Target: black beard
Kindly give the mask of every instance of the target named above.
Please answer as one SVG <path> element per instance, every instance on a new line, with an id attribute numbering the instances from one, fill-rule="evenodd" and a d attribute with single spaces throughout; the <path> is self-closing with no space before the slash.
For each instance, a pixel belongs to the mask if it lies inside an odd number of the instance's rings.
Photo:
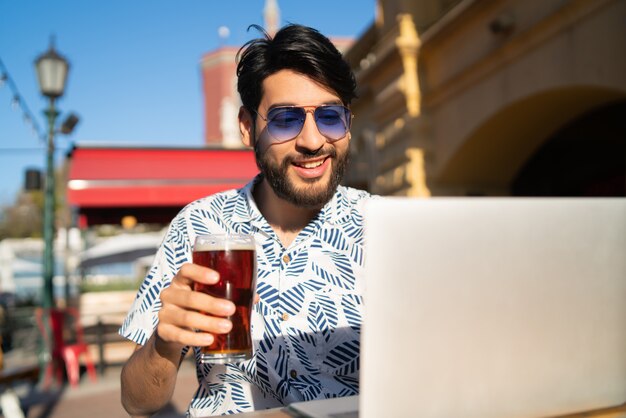
<path id="1" fill-rule="evenodd" d="M 318 191 L 314 188 L 316 180 L 311 180 L 311 187 L 296 188 L 289 180 L 287 176 L 287 171 L 296 157 L 292 156 L 286 157 L 280 166 L 271 164 L 259 150 L 260 147 L 254 146 L 257 165 L 260 171 L 265 178 L 276 195 L 280 198 L 296 206 L 308 209 L 320 209 L 331 200 L 337 189 L 342 179 L 349 160 L 349 153 L 347 150 L 343 155 L 337 156 L 336 148 L 330 147 L 327 149 L 321 148 L 315 152 L 301 152 L 296 158 L 313 158 L 324 155 L 332 159 L 332 171 L 328 185 L 324 190 Z"/>

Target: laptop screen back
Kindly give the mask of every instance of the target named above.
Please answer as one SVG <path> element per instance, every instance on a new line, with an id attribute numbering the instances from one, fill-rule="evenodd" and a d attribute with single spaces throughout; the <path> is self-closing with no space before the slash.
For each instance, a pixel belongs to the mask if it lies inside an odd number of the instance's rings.
<path id="1" fill-rule="evenodd" d="M 517 417 L 550 416 L 616 405 L 626 402 L 626 199 L 523 199 L 519 198 L 465 199 L 439 198 L 424 200 L 387 197 L 370 203 L 366 213 L 366 311 L 362 338 L 360 416 L 364 418 L 387 416 L 454 417 Z"/>

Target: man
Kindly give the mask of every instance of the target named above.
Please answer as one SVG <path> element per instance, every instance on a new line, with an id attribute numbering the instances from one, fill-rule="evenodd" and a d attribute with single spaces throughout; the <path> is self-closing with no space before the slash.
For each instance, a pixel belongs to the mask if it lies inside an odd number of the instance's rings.
<path id="1" fill-rule="evenodd" d="M 243 104 L 239 112 L 239 125 L 244 144 L 254 148 L 260 175 L 242 189 L 220 193 L 191 203 L 174 219 L 120 333 L 139 344 L 122 371 L 122 404 L 132 416 L 145 416 L 160 410 L 171 398 L 179 366 L 189 346 L 194 348 L 197 360 L 197 348 L 211 344 L 214 334 L 228 333 L 232 325 L 225 317 L 235 312 L 233 303 L 191 290 L 194 282 L 217 283 L 217 272 L 190 263 L 193 240 L 198 233 L 253 233 L 257 244 L 257 291 L 259 298 L 252 315 L 253 359 L 228 365 L 196 364 L 200 384 L 189 407 L 190 416 L 206 416 L 282 406 L 297 401 L 358 394 L 359 346 L 362 299 L 363 240 L 362 209 L 368 193 L 339 186 L 348 159 L 351 113 L 348 107 L 355 96 L 356 85 L 351 70 L 331 42 L 314 29 L 290 24 L 271 37 L 252 40 L 242 48 L 238 65 L 238 88 Z"/>

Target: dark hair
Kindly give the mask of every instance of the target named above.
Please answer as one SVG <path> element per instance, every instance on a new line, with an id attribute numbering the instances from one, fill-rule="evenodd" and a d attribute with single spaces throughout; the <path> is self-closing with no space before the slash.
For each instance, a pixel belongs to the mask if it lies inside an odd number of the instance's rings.
<path id="1" fill-rule="evenodd" d="M 262 83 L 265 78 L 283 69 L 288 69 L 307 76 L 336 93 L 345 105 L 349 105 L 356 96 L 356 83 L 355 78 L 348 64 L 329 39 L 313 28 L 295 24 L 289 24 L 278 31 L 273 38 L 257 25 L 252 25 L 247 29 L 254 28 L 263 33 L 264 37 L 251 40 L 242 46 L 237 55 L 238 64 L 237 69 L 238 83 L 237 87 L 243 104 L 255 116 L 263 94 Z"/>

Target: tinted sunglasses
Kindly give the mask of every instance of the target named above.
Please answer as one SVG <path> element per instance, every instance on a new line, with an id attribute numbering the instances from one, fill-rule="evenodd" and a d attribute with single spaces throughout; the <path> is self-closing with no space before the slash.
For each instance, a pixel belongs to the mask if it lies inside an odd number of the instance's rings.
<path id="1" fill-rule="evenodd" d="M 285 106 L 272 108 L 264 118 L 258 112 L 254 112 L 267 123 L 267 129 L 270 136 L 277 142 L 283 142 L 291 140 L 297 137 L 302 130 L 305 122 L 307 113 L 312 112 L 319 133 L 331 142 L 339 140 L 346 136 L 350 128 L 351 122 L 353 115 L 349 109 L 341 105 L 322 105 L 318 106 Z"/>

